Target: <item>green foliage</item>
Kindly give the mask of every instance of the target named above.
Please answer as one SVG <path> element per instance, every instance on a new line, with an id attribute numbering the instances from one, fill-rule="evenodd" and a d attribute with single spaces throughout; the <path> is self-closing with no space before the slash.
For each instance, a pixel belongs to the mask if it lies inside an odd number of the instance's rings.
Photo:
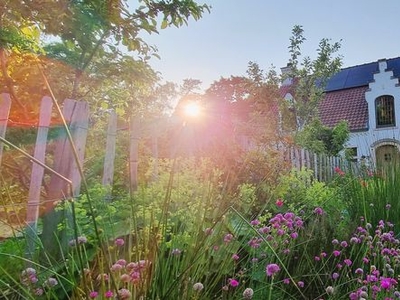
<path id="1" fill-rule="evenodd" d="M 321 120 L 316 119 L 310 123 L 311 124 L 306 125 L 304 129 L 296 134 L 295 140 L 298 145 L 304 148 L 312 151 L 316 153 L 323 153 L 332 156 L 338 156 L 340 152 L 344 149 L 344 144 L 348 141 L 349 137 L 349 131 L 347 123 L 348 122 L 342 121 L 332 128 L 322 125 Z"/>
<path id="2" fill-rule="evenodd" d="M 353 219 L 365 218 L 366 222 L 373 224 L 377 224 L 380 220 L 389 220 L 396 225 L 396 230 L 398 230 L 397 226 L 400 224 L 400 218 L 397 212 L 400 208 L 398 200 L 398 196 L 400 189 L 400 175 L 399 170 L 395 165 L 387 169 L 374 172 L 369 170 L 360 176 L 349 174 L 338 183 L 344 196 L 347 200 L 350 214 Z"/>
<path id="3" fill-rule="evenodd" d="M 299 60 L 302 54 L 301 49 L 302 44 L 306 40 L 302 26 L 297 25 L 292 28 L 292 36 L 290 40 L 289 52 L 291 57 L 288 66 L 292 69 L 286 76 L 294 80 L 295 88 L 293 105 L 289 111 L 286 111 L 286 114 L 292 114 L 294 119 L 294 128 L 285 128 L 297 131 L 301 130 L 318 116 L 318 107 L 323 95 L 327 79 L 340 69 L 342 62 L 342 57 L 336 54 L 340 49 L 341 45 L 340 42 L 331 43 L 330 40 L 325 38 L 320 41 L 317 51 L 317 56 L 313 61 L 309 56 L 305 56 L 301 64 Z"/>

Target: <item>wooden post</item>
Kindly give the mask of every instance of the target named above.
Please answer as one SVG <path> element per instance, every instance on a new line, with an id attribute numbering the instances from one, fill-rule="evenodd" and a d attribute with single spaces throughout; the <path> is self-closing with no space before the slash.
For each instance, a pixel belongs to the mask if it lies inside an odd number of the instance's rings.
<path id="1" fill-rule="evenodd" d="M 4 138 L 5 136 L 6 130 L 11 104 L 11 99 L 9 94 L 4 93 L 0 95 L 0 136 Z M 0 166 L 1 164 L 3 148 L 3 143 L 0 143 Z"/>
<path id="2" fill-rule="evenodd" d="M 109 117 L 107 135 L 106 147 L 104 163 L 104 168 L 103 172 L 102 185 L 110 189 L 110 191 L 105 200 L 110 200 L 111 190 L 111 186 L 113 185 L 114 165 L 115 156 L 116 150 L 116 146 L 117 124 L 117 115 L 115 111 L 111 111 Z"/>
<path id="3" fill-rule="evenodd" d="M 27 225 L 26 231 L 27 239 L 26 258 L 32 260 L 37 240 L 37 222 L 39 214 L 39 209 L 41 189 L 44 172 L 44 168 L 33 161 L 29 191 L 27 213 L 26 219 Z M 41 103 L 41 107 L 39 119 L 38 131 L 34 153 L 35 158 L 44 164 L 49 126 L 51 120 L 52 100 L 50 97 L 44 97 Z"/>
<path id="4" fill-rule="evenodd" d="M 46 214 L 42 217 L 43 221 L 43 227 L 42 238 L 43 250 L 46 255 L 42 259 L 42 263 L 48 263 L 48 258 L 53 262 L 57 261 L 62 258 L 61 251 L 67 247 L 65 235 L 65 230 L 61 232 L 58 232 L 58 226 L 60 222 L 64 221 L 67 226 L 69 218 L 67 211 L 58 211 L 54 210 L 54 202 L 66 199 L 72 196 L 67 183 L 58 177 L 52 176 L 50 181 L 46 206 Z M 61 132 L 56 145 L 54 155 L 54 170 L 65 177 L 69 178 L 73 157 L 71 151 L 71 146 L 66 134 L 65 129 L 61 127 Z M 67 99 L 64 101 L 63 114 L 68 125 L 71 121 L 75 113 L 76 115 L 77 103 L 75 100 Z"/>
<path id="5" fill-rule="evenodd" d="M 131 117 L 130 124 L 130 153 L 129 158 L 130 180 L 130 187 L 132 191 L 136 191 L 138 187 L 138 155 L 139 133 L 139 122 L 137 118 L 133 117 Z"/>
<path id="6" fill-rule="evenodd" d="M 78 163 L 72 153 L 72 146 L 71 149 L 71 163 L 69 173 L 69 179 L 72 181 L 73 193 L 72 197 L 77 197 L 80 193 L 81 182 L 82 180 L 78 165 L 83 166 L 85 150 L 87 136 L 89 123 L 89 107 L 87 102 L 80 101 L 76 103 L 76 108 L 73 115 L 71 119 L 71 124 L 70 129 L 75 149 L 77 152 Z"/>
<path id="7" fill-rule="evenodd" d="M 154 125 L 152 129 L 152 150 L 153 162 L 152 177 L 152 181 L 155 182 L 158 180 L 158 160 L 159 156 L 158 149 L 158 124 L 156 123 L 154 123 Z"/>

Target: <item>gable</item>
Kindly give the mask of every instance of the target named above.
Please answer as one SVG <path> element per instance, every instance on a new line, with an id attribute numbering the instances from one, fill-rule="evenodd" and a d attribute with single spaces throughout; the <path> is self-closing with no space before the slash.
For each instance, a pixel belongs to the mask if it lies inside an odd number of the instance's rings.
<path id="1" fill-rule="evenodd" d="M 374 81 L 374 74 L 379 73 L 379 64 L 380 60 L 373 62 L 342 69 L 328 80 L 325 90 L 327 92 L 329 92 L 357 87 L 365 86 Z M 387 63 L 387 67 L 386 71 L 393 71 L 394 77 L 399 78 L 400 76 L 400 57 L 385 60 Z"/>

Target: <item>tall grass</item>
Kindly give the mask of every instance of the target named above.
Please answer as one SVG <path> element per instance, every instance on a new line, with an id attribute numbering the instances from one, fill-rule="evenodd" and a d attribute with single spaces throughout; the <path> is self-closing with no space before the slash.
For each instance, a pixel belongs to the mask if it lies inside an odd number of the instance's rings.
<path id="1" fill-rule="evenodd" d="M 206 161 L 179 159 L 174 162 L 166 161 L 160 163 L 158 181 L 141 187 L 134 193 L 120 191 L 118 200 L 108 203 L 104 201 L 107 190 L 95 185 L 90 190 L 90 203 L 85 195 L 73 203 L 69 202 L 59 209 L 70 210 L 75 216 L 75 228 L 59 228 L 76 232 L 69 244 L 68 252 L 63 252 L 63 260 L 48 267 L 34 260 L 24 258 L 24 238 L 13 238 L 0 244 L 0 274 L 1 296 L 5 299 L 240 299 L 394 299 L 400 297 L 397 280 L 400 263 L 400 243 L 396 230 L 398 215 L 397 191 L 400 186 L 398 170 L 382 175 L 365 174 L 361 176 L 339 171 L 335 182 L 327 184 L 311 180 L 313 174 L 306 170 L 293 172 L 280 178 L 280 182 L 271 198 L 259 208 L 253 204 L 263 202 L 257 198 L 257 186 L 243 183 L 234 194 L 227 194 L 223 188 L 223 174 Z M 37 252 L 47 250 L 38 242 Z M 94 219 L 97 230 L 92 224 Z"/>

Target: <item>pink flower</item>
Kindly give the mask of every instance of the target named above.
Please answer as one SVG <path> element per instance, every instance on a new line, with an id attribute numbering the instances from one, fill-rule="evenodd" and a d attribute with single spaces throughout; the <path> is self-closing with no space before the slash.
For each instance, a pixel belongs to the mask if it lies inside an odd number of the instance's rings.
<path id="1" fill-rule="evenodd" d="M 237 287 L 239 285 L 239 281 L 236 280 L 231 278 L 231 279 L 228 280 L 229 285 L 233 287 Z"/>
<path id="2" fill-rule="evenodd" d="M 233 235 L 231 234 L 226 234 L 224 238 L 224 242 L 226 243 L 230 243 L 232 241 L 233 237 Z"/>
<path id="3" fill-rule="evenodd" d="M 323 209 L 321 207 L 317 207 L 314 209 L 314 213 L 318 215 L 323 215 L 324 213 Z"/>
<path id="4" fill-rule="evenodd" d="M 277 205 L 275 206 L 282 207 L 284 203 L 284 201 L 283 200 L 279 198 L 280 199 L 277 199 L 275 204 Z"/>
<path id="5" fill-rule="evenodd" d="M 113 292 L 110 290 L 105 293 L 105 298 L 112 298 L 113 296 Z"/>
<path id="6" fill-rule="evenodd" d="M 340 256 L 341 252 L 337 250 L 334 250 L 333 253 L 334 256 L 336 257 Z"/>
<path id="7" fill-rule="evenodd" d="M 347 266 L 351 266 L 352 265 L 352 261 L 349 259 L 345 259 L 344 262 Z"/>
<path id="8" fill-rule="evenodd" d="M 339 168 L 340 167 L 335 167 L 334 169 L 335 173 L 336 173 L 340 176 L 344 176 L 345 174 L 346 173 Z"/>
<path id="9" fill-rule="evenodd" d="M 285 278 L 284 280 L 283 278 L 283 283 L 286 284 L 290 284 L 290 279 L 289 278 Z"/>
<path id="10" fill-rule="evenodd" d="M 298 281 L 297 285 L 301 288 L 305 287 L 304 286 L 304 282 L 302 281 Z"/>
<path id="11" fill-rule="evenodd" d="M 250 222 L 251 225 L 256 226 L 260 224 L 260 221 L 257 219 L 253 220 Z"/>
<path id="12" fill-rule="evenodd" d="M 272 263 L 274 264 L 270 264 L 266 266 L 266 275 L 269 277 L 273 276 L 278 272 L 280 271 L 280 267 L 276 264 Z"/>
<path id="13" fill-rule="evenodd" d="M 131 294 L 129 290 L 124 288 L 123 288 L 119 290 L 118 293 L 120 299 L 129 299 L 131 296 Z"/>
<path id="14" fill-rule="evenodd" d="M 232 257 L 233 260 L 237 261 L 239 259 L 239 255 L 235 254 L 233 254 Z"/>
<path id="15" fill-rule="evenodd" d="M 123 246 L 125 242 L 124 241 L 122 238 L 117 238 L 114 242 L 116 246 Z"/>
<path id="16" fill-rule="evenodd" d="M 94 291 L 91 291 L 89 294 L 89 298 L 94 299 L 98 296 L 98 292 Z"/>
<path id="17" fill-rule="evenodd" d="M 387 290 L 390 289 L 391 285 L 391 279 L 389 278 L 382 277 L 380 283 L 382 288 Z"/>

